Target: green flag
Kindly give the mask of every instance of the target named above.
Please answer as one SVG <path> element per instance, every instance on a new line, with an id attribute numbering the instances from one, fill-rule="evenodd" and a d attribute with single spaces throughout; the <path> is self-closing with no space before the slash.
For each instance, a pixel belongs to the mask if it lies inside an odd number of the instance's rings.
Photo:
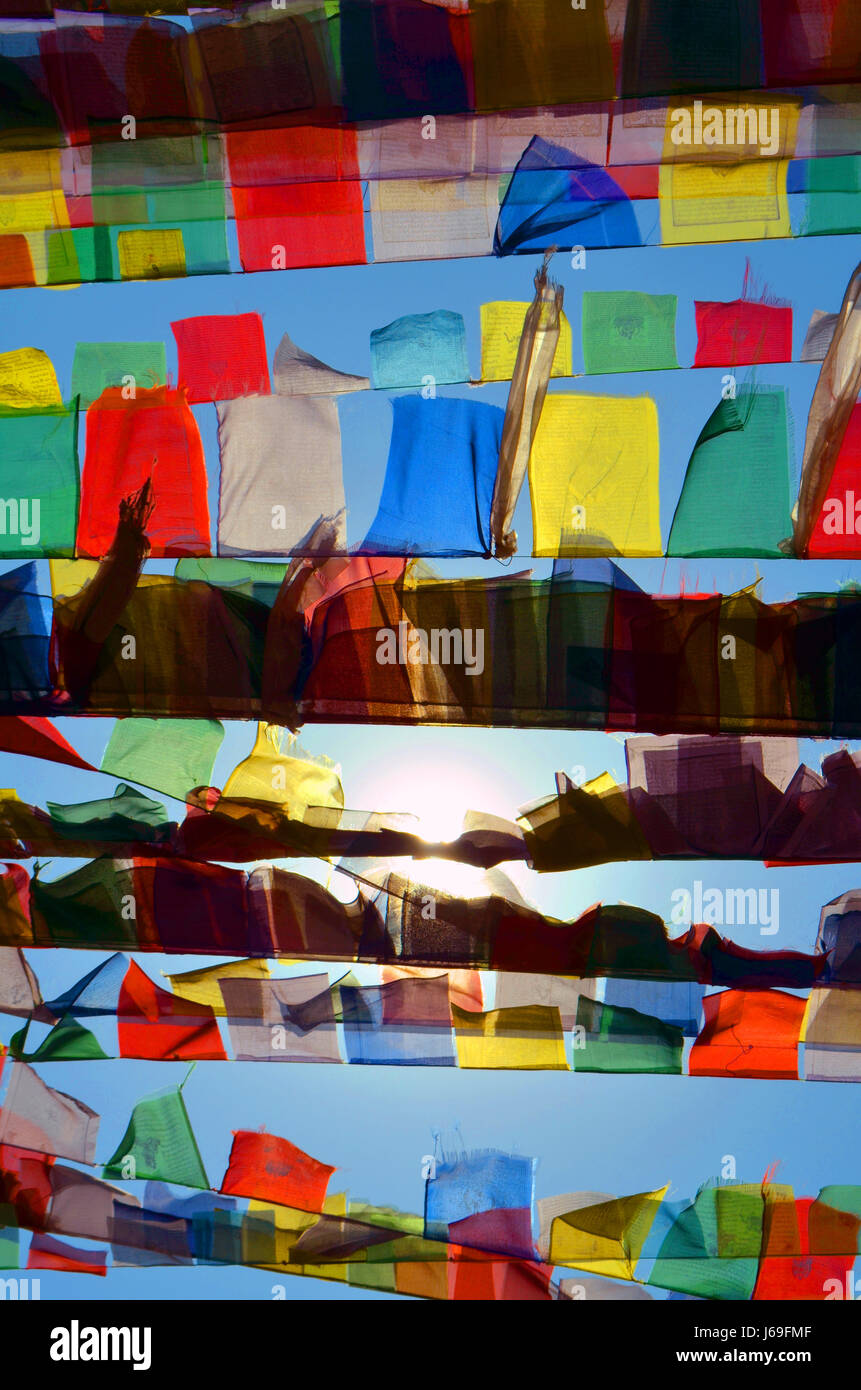
<path id="1" fill-rule="evenodd" d="M 210 1186 L 179 1087 L 174 1087 L 145 1098 L 134 1107 L 126 1132 L 113 1155 L 104 1167 L 103 1176 L 107 1179 L 150 1179 L 186 1186 L 206 1189 Z"/>

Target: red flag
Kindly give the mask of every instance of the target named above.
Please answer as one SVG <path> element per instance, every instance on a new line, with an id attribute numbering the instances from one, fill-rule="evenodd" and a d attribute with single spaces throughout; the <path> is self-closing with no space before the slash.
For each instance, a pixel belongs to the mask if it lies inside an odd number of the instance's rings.
<path id="1" fill-rule="evenodd" d="M 235 1131 L 228 1167 L 220 1189 L 223 1193 L 251 1197 L 311 1212 L 322 1212 L 328 1182 L 335 1168 L 313 1158 L 284 1138 L 263 1132 Z"/>
<path id="2" fill-rule="evenodd" d="M 95 767 L 80 756 L 47 718 L 26 716 L 0 717 L 0 751 L 45 759 L 86 770 L 97 771 Z"/>
<path id="3" fill-rule="evenodd" d="M 121 986 L 117 1018 L 120 1057 L 159 1060 L 227 1060 L 225 1051 L 213 1010 L 205 1005 L 178 998 L 170 992 L 161 989 L 132 961 Z"/>
<path id="4" fill-rule="evenodd" d="M 85 1273 L 105 1277 L 106 1273 L 106 1251 L 102 1250 L 89 1251 L 78 1248 L 45 1235 L 35 1234 L 31 1241 L 26 1268 Z"/>

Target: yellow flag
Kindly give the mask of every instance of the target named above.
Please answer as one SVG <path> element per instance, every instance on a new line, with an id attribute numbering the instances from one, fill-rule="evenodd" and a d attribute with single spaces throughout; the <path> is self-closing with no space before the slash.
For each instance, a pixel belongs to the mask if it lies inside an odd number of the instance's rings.
<path id="1" fill-rule="evenodd" d="M 189 1002 L 202 1004 L 212 1008 L 217 1016 L 227 1017 L 227 1010 L 219 986 L 220 980 L 228 978 L 257 979 L 270 977 L 269 963 L 265 959 L 250 958 L 176 974 L 161 973 L 169 981 L 171 989 L 175 996 Z"/>
<path id="2" fill-rule="evenodd" d="M 564 1037 L 559 1008 L 537 1005 L 506 1008 L 480 1013 L 464 1010 L 451 1005 L 458 1059 L 460 1068 L 570 1070 L 565 1053 Z"/>
<path id="3" fill-rule="evenodd" d="M 290 741 L 290 745 L 299 756 L 290 756 L 280 751 L 285 731 L 276 726 L 260 722 L 258 726 L 255 743 L 250 755 L 240 763 L 230 775 L 223 789 L 223 797 L 237 800 L 269 802 L 284 807 L 292 819 L 301 819 L 309 807 L 323 807 L 341 810 L 344 805 L 343 791 L 337 766 L 327 759 L 312 759 Z"/>
<path id="4" fill-rule="evenodd" d="M 551 1264 L 582 1269 L 588 1273 L 629 1280 L 634 1279 L 634 1269 L 659 1207 L 668 1190 L 667 1185 L 659 1189 L 582 1208 L 556 1218 L 552 1223 L 549 1260 Z"/>
<path id="5" fill-rule="evenodd" d="M 180 229 L 149 229 L 124 231 L 118 233 L 118 251 L 121 279 L 146 279 L 180 277 L 186 275 L 186 267 L 183 237 Z"/>
<path id="6" fill-rule="evenodd" d="M 481 335 L 481 380 L 486 381 L 508 380 L 512 377 L 529 302 L 496 301 L 480 305 Z M 571 325 L 564 313 L 560 313 L 560 331 L 550 377 L 573 376 L 573 357 Z"/>
<path id="7" fill-rule="evenodd" d="M 529 474 L 533 522 L 533 554 L 537 556 L 610 555 L 645 556 L 662 554 L 659 508 L 659 455 L 658 418 L 655 403 L 649 397 L 627 398 L 561 393 L 546 396 L 530 459 Z"/>
<path id="8" fill-rule="evenodd" d="M 40 407 L 62 405 L 62 399 L 54 367 L 46 353 L 33 347 L 24 347 L 0 354 L 0 405 L 37 411 Z"/>

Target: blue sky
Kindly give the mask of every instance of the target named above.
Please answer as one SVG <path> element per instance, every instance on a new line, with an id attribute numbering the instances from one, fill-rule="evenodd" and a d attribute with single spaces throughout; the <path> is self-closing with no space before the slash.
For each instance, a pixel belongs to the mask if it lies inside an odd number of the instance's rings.
<path id="1" fill-rule="evenodd" d="M 264 1126 L 339 1168 L 330 1188 L 420 1211 L 422 1156 L 432 1151 L 432 1131 L 459 1126 L 467 1147 L 500 1147 L 539 1157 L 538 1196 L 579 1188 L 632 1193 L 670 1181 L 673 1199 L 689 1195 L 733 1153 L 740 1180 L 758 1180 L 773 1161 L 782 1160 L 779 1179 L 810 1195 L 827 1182 L 857 1182 L 858 1123 L 850 1116 L 851 1093 L 836 1085 L 562 1073 L 487 1073 L 453 1070 L 199 1064 L 183 1092 L 210 1177 L 217 1184 L 226 1166 L 232 1129 Z M 165 339 L 170 371 L 177 367 L 170 320 L 202 313 L 263 312 L 270 361 L 284 331 L 304 348 L 347 372 L 369 373 L 368 333 L 403 314 L 450 307 L 464 313 L 472 374 L 479 372 L 479 304 L 490 299 L 529 299 L 536 258 L 427 262 L 46 290 L 5 290 L 0 351 L 30 344 L 48 351 L 67 395 L 76 340 Z M 607 735 L 540 731 L 313 727 L 303 731 L 302 744 L 341 763 L 348 806 L 424 811 L 446 824 L 471 805 L 511 816 L 522 803 L 552 791 L 554 771 L 579 766 L 624 775 L 623 741 Z M 741 289 L 747 255 L 760 282 L 793 304 L 795 358 L 813 309 L 837 310 L 857 258 L 857 238 L 819 238 L 743 245 L 588 253 L 586 271 L 573 271 L 565 254 L 553 261 L 574 333 L 575 370 L 583 369 L 579 349 L 580 295 L 584 289 L 633 289 L 678 295 L 677 346 L 682 365 L 694 360 L 694 299 L 733 299 Z M 569 917 L 597 900 L 633 902 L 668 916 L 673 889 L 694 885 L 780 888 L 780 932 L 763 940 L 754 926 L 731 931 L 746 946 L 812 949 L 821 904 L 860 883 L 856 866 L 769 870 L 753 863 L 622 865 L 542 878 L 522 868 L 513 873 L 519 886 L 545 911 Z M 42 1298 L 270 1298 L 273 1282 L 284 1282 L 288 1298 L 368 1298 L 366 1291 L 241 1269 L 118 1270 L 106 1279 L 43 1274 Z M 662 532 L 666 533 L 692 444 L 719 397 L 721 371 L 710 370 L 554 382 L 552 389 L 655 395 L 661 420 Z M 761 573 L 767 599 L 861 577 L 857 564 L 666 562 L 660 559 L 625 564 L 644 588 L 738 587 Z M 110 1156 L 136 1099 L 184 1076 L 184 1065 L 124 1061 L 42 1067 L 47 1082 L 81 1098 L 103 1115 L 99 1157 Z M 374 515 L 385 468 L 390 415 L 386 392 L 344 397 L 340 403 L 351 540 L 360 539 Z M 35 803 L 80 801 L 111 793 L 114 779 L 4 755 L 2 782 Z M 817 366 L 796 364 L 761 368 L 759 381 L 789 386 L 798 465 Z M 97 953 L 30 952 L 48 999 L 96 963 Z M 83 755 L 98 764 L 111 722 L 60 720 L 58 726 Z M 253 725 L 230 726 L 213 778 L 217 786 L 253 744 Z M 211 478 L 216 479 L 215 409 L 197 406 Z M 213 962 L 145 955 L 139 959 L 149 974 Z M 504 406 L 507 387 L 440 388 Z M 443 574 L 498 572 L 496 564 L 439 562 Z M 531 532 L 526 490 L 515 518 L 523 543 Z M 813 764 L 834 745 L 804 743 L 801 753 Z M 15 1025 L 4 1019 L 0 1036 L 7 1040 Z M 52 876 L 71 867 L 68 861 L 45 870 Z"/>

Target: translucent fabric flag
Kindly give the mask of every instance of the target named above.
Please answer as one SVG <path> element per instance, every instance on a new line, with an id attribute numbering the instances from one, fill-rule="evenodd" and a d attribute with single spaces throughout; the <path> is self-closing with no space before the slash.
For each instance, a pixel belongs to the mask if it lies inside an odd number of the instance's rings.
<path id="1" fill-rule="evenodd" d="M 800 353 L 800 362 L 824 361 L 837 326 L 838 314 L 814 309 L 811 317 Z"/>
<path id="2" fill-rule="evenodd" d="M 505 971 L 497 975 L 494 1000 L 497 1009 L 518 1008 L 527 1005 L 538 1005 L 558 1009 L 563 1032 L 569 1032 L 576 1023 L 580 997 L 594 998 L 598 987 L 595 981 L 572 977 L 568 978 L 545 974 L 534 974 Z"/>
<path id="3" fill-rule="evenodd" d="M 834 988 L 812 990 L 809 997 L 801 1037 L 804 1047 L 804 1080 L 861 1082 L 861 1002 L 855 990 Z"/>
<path id="4" fill-rule="evenodd" d="M 19 1233 L 16 1227 L 5 1227 L 0 1229 L 0 1270 L 18 1269 L 20 1267 L 19 1260 Z"/>
<path id="5" fill-rule="evenodd" d="M 667 1186 L 656 1190 L 576 1208 L 570 1212 L 558 1215 L 552 1223 L 548 1261 L 553 1264 L 583 1269 L 587 1272 L 611 1278 L 634 1280 L 634 1270 L 659 1208 L 668 1190 Z"/>
<path id="6" fill-rule="evenodd" d="M 408 114 L 417 116 L 426 111 L 463 111 L 469 109 L 472 73 L 468 19 L 441 6 L 428 7 L 411 0 L 400 0 L 377 14 L 355 0 L 346 0 L 339 10 L 339 49 L 342 72 L 344 106 L 351 121 Z"/>
<path id="7" fill-rule="evenodd" d="M 26 1018 L 41 1005 L 42 999 L 37 978 L 29 965 L 20 949 L 4 947 L 0 949 L 0 1013 Z"/>
<path id="8" fill-rule="evenodd" d="M 676 295 L 649 295 L 634 291 L 585 291 L 582 298 L 582 342 L 586 374 L 658 370 L 677 368 L 675 333 L 677 299 Z"/>
<path id="9" fill-rule="evenodd" d="M 247 980 L 256 982 L 269 976 L 270 968 L 266 960 L 250 959 L 230 962 L 201 969 L 166 975 L 173 993 L 179 999 L 202 1005 L 212 1011 L 214 1015 L 223 1017 L 228 1014 L 220 986 L 222 981 Z"/>
<path id="10" fill-rule="evenodd" d="M 728 12 L 715 0 L 708 0 L 693 11 L 676 0 L 644 0 L 627 8 L 621 59 L 621 96 L 642 97 L 689 91 L 731 91 L 757 88 L 761 81 L 761 49 L 760 8 L 758 0 L 742 0 Z"/>
<path id="11" fill-rule="evenodd" d="M 35 876 L 31 884 L 30 895 L 34 942 L 46 945 L 83 946 L 95 944 L 100 949 L 137 948 L 137 924 L 129 910 L 134 901 L 134 882 L 130 865 L 120 866 L 108 859 L 95 861 L 58 879 L 49 882 Z"/>
<path id="12" fill-rule="evenodd" d="M 121 388 L 107 388 L 87 412 L 86 451 L 82 476 L 82 502 L 77 538 L 77 554 L 99 558 L 109 552 L 116 532 L 120 503 L 151 479 L 153 506 L 145 527 L 151 556 L 208 554 L 210 548 L 206 474 L 201 436 L 183 391 L 156 386 L 150 390 L 138 389 L 133 399 L 125 399 Z"/>
<path id="13" fill-rule="evenodd" d="M 462 1068 L 554 1070 L 568 1070 L 562 1024 L 558 1008 L 536 1004 L 496 1009 L 485 1013 L 463 1010 L 452 1004 L 458 1064 Z"/>
<path id="14" fill-rule="evenodd" d="M 272 378 L 274 391 L 278 394 L 290 396 L 319 395 L 335 396 L 342 393 L 370 389 L 369 378 L 343 373 L 329 366 L 300 347 L 285 332 L 275 355 Z"/>
<path id="15" fill-rule="evenodd" d="M 778 990 L 758 991 L 725 990 L 708 996 L 703 1001 L 705 1024 L 693 1046 L 688 1061 L 689 1075 L 694 1076 L 728 1076 L 796 1080 L 799 1076 L 799 1059 L 798 1048 L 807 1000 Z"/>
<path id="16" fill-rule="evenodd" d="M 120 279 L 127 280 L 158 279 L 184 277 L 186 273 L 186 253 L 182 228 L 161 229 L 149 228 L 145 229 L 119 231 L 117 238 L 117 251 Z"/>
<path id="17" fill-rule="evenodd" d="M 780 542 L 787 532 L 791 503 L 787 405 L 784 388 L 742 387 L 734 399 L 722 399 L 700 434 L 690 458 L 667 544 L 668 556 L 744 555 L 770 557 L 781 555 Z"/>
<path id="18" fill-rule="evenodd" d="M 488 110 L 599 101 L 611 98 L 614 92 L 613 65 L 604 10 L 579 12 L 577 27 L 557 23 L 559 12 L 550 0 L 504 0 L 500 5 L 490 0 L 480 0 L 469 12 L 470 35 L 475 71 L 475 109 Z"/>
<path id="19" fill-rule="evenodd" d="M 170 827 L 164 805 L 151 799 L 124 783 L 119 783 L 112 798 L 68 806 L 45 802 L 52 824 L 60 835 L 83 841 L 91 837 L 104 841 L 132 842 L 136 840 L 156 843 L 168 839 Z"/>
<path id="20" fill-rule="evenodd" d="M 223 978 L 220 982 L 233 1054 L 237 1061 L 288 1061 L 338 1063 L 342 1061 L 333 999 L 327 974 L 323 973 L 299 978 L 263 980 Z"/>
<path id="21" fill-rule="evenodd" d="M 107 1273 L 106 1261 L 107 1251 L 78 1248 L 57 1240 L 51 1236 L 35 1233 L 30 1243 L 26 1269 L 51 1270 L 66 1273 L 82 1273 L 105 1277 Z"/>
<path id="22" fill-rule="evenodd" d="M 542 253 L 550 243 L 567 250 L 577 246 L 592 247 L 639 246 L 641 237 L 630 201 L 620 185 L 606 170 L 591 164 L 572 152 L 536 136 L 521 157 L 513 174 L 500 207 L 493 244 L 494 255 Z"/>
<path id="23" fill-rule="evenodd" d="M 513 376 L 529 302 L 494 301 L 480 305 L 481 336 L 481 381 L 510 380 Z M 559 335 L 550 372 L 550 377 L 569 377 L 573 375 L 573 357 L 571 324 L 563 312 L 559 313 Z"/>
<path id="24" fill-rule="evenodd" d="M 823 984 L 861 985 L 861 893 L 857 890 L 851 890 L 822 907 L 815 947 L 816 951 L 825 955 L 825 967 L 822 978 Z"/>
<path id="25" fill-rule="evenodd" d="M 251 1197 L 285 1206 L 294 1206 L 309 1212 L 322 1212 L 327 1186 L 335 1168 L 316 1160 L 286 1139 L 262 1132 L 235 1131 L 228 1167 L 219 1190 L 225 1193 Z"/>
<path id="26" fill-rule="evenodd" d="M 291 818 L 301 821 L 311 807 L 327 807 L 337 811 L 344 807 L 344 795 L 338 767 L 325 757 L 315 758 L 307 754 L 291 739 L 287 740 L 291 753 L 281 752 L 285 731 L 274 725 L 259 722 L 251 755 L 238 764 L 225 783 L 223 796 L 239 800 L 272 802 L 284 807 Z"/>
<path id="27" fill-rule="evenodd" d="M 553 1222 L 559 1217 L 570 1215 L 583 1208 L 596 1206 L 614 1200 L 612 1194 L 589 1191 L 579 1191 L 537 1199 L 535 1206 L 539 1229 L 536 1248 L 541 1259 L 545 1261 L 549 1259 Z"/>
<path id="28" fill-rule="evenodd" d="M 472 178 L 423 180 L 404 178 L 371 182 L 369 192 L 374 262 L 444 259 L 489 255 L 493 245 L 494 228 L 499 208 L 497 179 L 477 176 Z"/>
<path id="29" fill-rule="evenodd" d="M 59 404 L 29 409 L 13 405 L 0 405 L 0 491 L 4 500 L 0 515 L 0 557 L 70 556 L 74 553 L 79 491 L 77 457 L 77 401 L 67 405 Z M 23 487 L 26 478 L 26 497 L 19 497 Z"/>
<path id="30" fill-rule="evenodd" d="M 746 364 L 787 362 L 792 360 L 792 307 L 771 303 L 758 303 L 743 298 L 730 302 L 694 301 L 697 343 L 694 367 L 731 367 Z"/>
<path id="31" fill-rule="evenodd" d="M 224 727 L 216 720 L 142 719 L 131 718 L 116 721 L 100 764 L 100 771 L 123 777 L 184 801 L 193 788 L 211 785 L 214 762 L 224 737 Z"/>
<path id="32" fill-rule="evenodd" d="M 372 372 L 371 379 L 374 388 L 397 389 L 427 385 L 430 377 L 435 384 L 463 383 L 469 379 L 465 324 L 461 314 L 448 310 L 437 310 L 427 314 L 406 316 L 395 320 L 383 328 L 372 330 L 370 337 Z"/>
<path id="33" fill-rule="evenodd" d="M 357 1064 L 456 1066 L 447 977 L 440 976 L 434 979 L 405 979 L 378 986 L 351 987 L 341 984 L 339 988 L 340 1008 L 348 1063 Z"/>
<path id="34" fill-rule="evenodd" d="M 590 1277 L 584 1281 L 577 1279 L 563 1279 L 559 1281 L 559 1297 L 575 1300 L 594 1301 L 653 1301 L 653 1296 L 639 1284 L 624 1285 L 612 1280 Z"/>
<path id="35" fill-rule="evenodd" d="M 0 236 L 0 288 L 27 286 L 34 286 L 36 282 L 35 270 L 27 236 L 19 233 L 8 233 Z"/>
<path id="36" fill-rule="evenodd" d="M 208 315 L 172 322 L 171 327 L 177 344 L 178 360 L 178 383 L 186 389 L 189 403 L 225 401 L 236 397 L 270 394 L 270 382 L 262 318 L 257 312 L 233 315 Z"/>
<path id="37" fill-rule="evenodd" d="M 149 389 L 166 383 L 166 355 L 164 343 L 155 341 L 79 342 L 76 345 L 72 369 L 72 394 L 78 396 L 81 408 L 86 409 L 97 401 L 106 388 L 118 388 Z"/>
<path id="38" fill-rule="evenodd" d="M 791 237 L 792 231 L 787 193 L 789 160 L 794 153 L 800 103 L 791 98 L 776 99 L 770 93 L 765 101 L 740 108 L 718 101 L 704 109 L 701 102 L 686 103 L 683 107 L 668 106 L 664 148 L 659 170 L 659 191 L 661 238 L 664 245 Z M 707 164 L 678 159 L 679 140 L 702 141 L 711 135 Z M 768 157 L 763 157 L 766 141 L 771 142 Z M 739 113 L 749 110 L 753 120 Z"/>
<path id="39" fill-rule="evenodd" d="M 244 397 L 218 404 L 218 431 L 221 466 L 218 527 L 218 554 L 296 555 L 314 553 L 314 532 L 321 521 L 330 519 L 336 522 L 336 534 L 330 550 L 341 551 L 345 544 L 344 497 L 340 429 L 336 403 L 326 397 L 276 395 Z"/>
<path id="40" fill-rule="evenodd" d="M 550 1274 L 548 1268 L 529 1261 L 514 1260 L 473 1262 L 466 1258 L 453 1260 L 449 1265 L 447 1298 L 453 1301 L 550 1301 L 553 1296 L 550 1291 Z M 459 1251 L 462 1247 L 452 1246 L 453 1251 Z"/>
<path id="41" fill-rule="evenodd" d="M 468 1011 L 480 1011 L 483 1006 L 483 990 L 480 972 L 472 970 L 461 970 L 453 969 L 445 972 L 448 981 L 449 997 L 452 1003 Z M 382 965 L 381 970 L 381 977 L 383 985 L 398 979 L 413 978 L 432 978 L 439 973 L 420 967 L 393 965 Z"/>
<path id="42" fill-rule="evenodd" d="M 582 997 L 578 1007 L 573 1050 L 573 1066 L 575 1071 L 621 1072 L 647 1072 L 661 1074 L 682 1074 L 683 1036 L 681 1029 L 635 1011 Z"/>
<path id="43" fill-rule="evenodd" d="M 413 555 L 419 554 L 468 555 L 490 553 L 490 511 L 499 454 L 504 416 L 498 407 L 459 399 L 406 396 L 392 399 L 393 428 L 385 478 L 378 512 L 360 548 L 370 554 Z"/>
<path id="44" fill-rule="evenodd" d="M 140 1180 L 149 1179 L 206 1189 L 210 1186 L 183 1099 L 181 1087 L 172 1087 L 140 1100 L 134 1107 L 127 1129 L 114 1153 L 104 1166 L 103 1178 Z"/>
<path id="45" fill-rule="evenodd" d="M 680 1030 L 684 1036 L 695 1037 L 699 1032 L 705 986 L 691 981 L 667 982 L 610 977 L 605 982 L 603 1003 L 613 1007 L 634 1010 L 641 1015 L 647 1015 Z"/>
<path id="46" fill-rule="evenodd" d="M 128 959 L 120 953 L 115 953 L 105 961 L 100 963 L 61 995 L 55 998 L 46 1006 L 52 1014 L 61 1017 L 67 1016 L 80 1017 L 114 1015 L 117 1010 L 120 990 L 128 965 Z"/>
<path id="47" fill-rule="evenodd" d="M 62 406 L 63 402 L 53 364 L 44 351 L 29 346 L 0 354 L 0 405 L 37 412 L 47 407 Z"/>
<path id="48" fill-rule="evenodd" d="M 855 558 L 861 553 L 861 490 L 858 486 L 861 479 L 861 408 L 856 404 L 851 413 L 827 488 L 821 511 L 814 524 L 806 553 L 812 559 Z"/>
<path id="49" fill-rule="evenodd" d="M 0 750 L 25 756 L 39 758 L 89 771 L 97 770 L 92 765 L 82 758 L 59 732 L 49 719 L 43 717 L 14 716 L 3 719 L 0 729 Z M 26 641 L 26 634 L 22 634 L 20 640 Z"/>
<path id="50" fill-rule="evenodd" d="M 135 962 L 131 961 L 121 988 L 118 1009 L 118 1035 L 120 1056 L 166 1060 L 227 1060 L 212 1008 L 179 998 L 156 986 Z"/>
<path id="51" fill-rule="evenodd" d="M 529 473 L 533 520 L 533 554 L 551 556 L 621 554 L 639 556 L 661 554 L 658 483 L 659 465 L 658 420 L 655 403 L 647 397 L 633 399 L 573 394 L 553 394 L 546 398 L 530 458 Z"/>
<path id="52" fill-rule="evenodd" d="M 45 1084 L 34 1070 L 22 1062 L 15 1062 L 0 1113 L 0 1145 L 22 1148 L 86 1164 L 93 1164 L 100 1117 L 82 1102 Z"/>
<path id="53" fill-rule="evenodd" d="M 861 230 L 861 161 L 855 154 L 843 157 L 810 159 L 791 166 L 790 178 L 795 174 L 795 181 L 789 184 L 792 191 L 803 191 L 806 195 L 806 212 L 801 230 L 804 235 L 823 235 L 856 234 Z"/>
<path id="54" fill-rule="evenodd" d="M 290 268 L 366 264 L 366 259 L 361 183 L 357 179 L 314 183 L 280 184 L 258 187 L 232 187 L 232 195 L 240 260 L 245 272 Z"/>
<path id="55" fill-rule="evenodd" d="M 823 1300 L 834 1295 L 836 1285 L 842 1296 L 855 1261 L 858 1243 L 858 1218 L 843 1226 L 840 1219 L 845 1214 L 834 1211 L 823 1221 L 824 1207 L 811 1198 L 793 1199 L 791 1189 L 786 1191 L 782 1201 L 770 1200 L 773 1189 L 766 1187 L 766 1204 L 762 1256 L 756 1284 L 752 1296 L 753 1300 Z"/>
<path id="56" fill-rule="evenodd" d="M 812 532 L 823 508 L 847 429 L 854 411 L 861 383 L 861 263 L 849 280 L 835 325 L 833 335 L 819 374 L 808 414 L 798 498 L 793 514 L 793 532 L 786 544 L 786 552 L 802 557 L 807 554 Z"/>
<path id="57" fill-rule="evenodd" d="M 425 1235 L 427 1239 L 447 1241 L 450 1225 L 481 1214 L 496 1215 L 501 1212 L 532 1212 L 536 1160 L 495 1150 L 484 1150 L 450 1155 L 438 1153 L 425 1186 Z"/>
<path id="58" fill-rule="evenodd" d="M 7 705 L 14 701 L 20 709 L 22 698 L 38 699 L 49 695 L 53 682 L 49 668 L 48 653 L 52 623 L 50 601 L 39 591 L 38 572 L 35 562 L 20 565 L 0 576 L 0 701 Z M 16 716 L 16 723 L 6 720 L 7 727 L 20 736 L 23 727 L 20 717 Z M 29 727 L 44 729 L 49 722 L 26 717 Z"/>
<path id="59" fill-rule="evenodd" d="M 24 1061 L 31 1062 L 105 1060 L 109 1057 L 91 1030 L 70 1017 L 63 1017 L 34 1050 L 25 1053 L 24 1048 L 27 1030 L 23 1029 L 10 1040 L 10 1048 L 15 1056 Z"/>
<path id="60" fill-rule="evenodd" d="M 757 1279 L 765 1203 L 761 1189 L 753 1187 L 719 1187 L 709 1183 L 700 1189 L 694 1202 L 679 1213 L 660 1247 L 648 1280 L 649 1284 L 702 1298 L 750 1300 Z"/>

